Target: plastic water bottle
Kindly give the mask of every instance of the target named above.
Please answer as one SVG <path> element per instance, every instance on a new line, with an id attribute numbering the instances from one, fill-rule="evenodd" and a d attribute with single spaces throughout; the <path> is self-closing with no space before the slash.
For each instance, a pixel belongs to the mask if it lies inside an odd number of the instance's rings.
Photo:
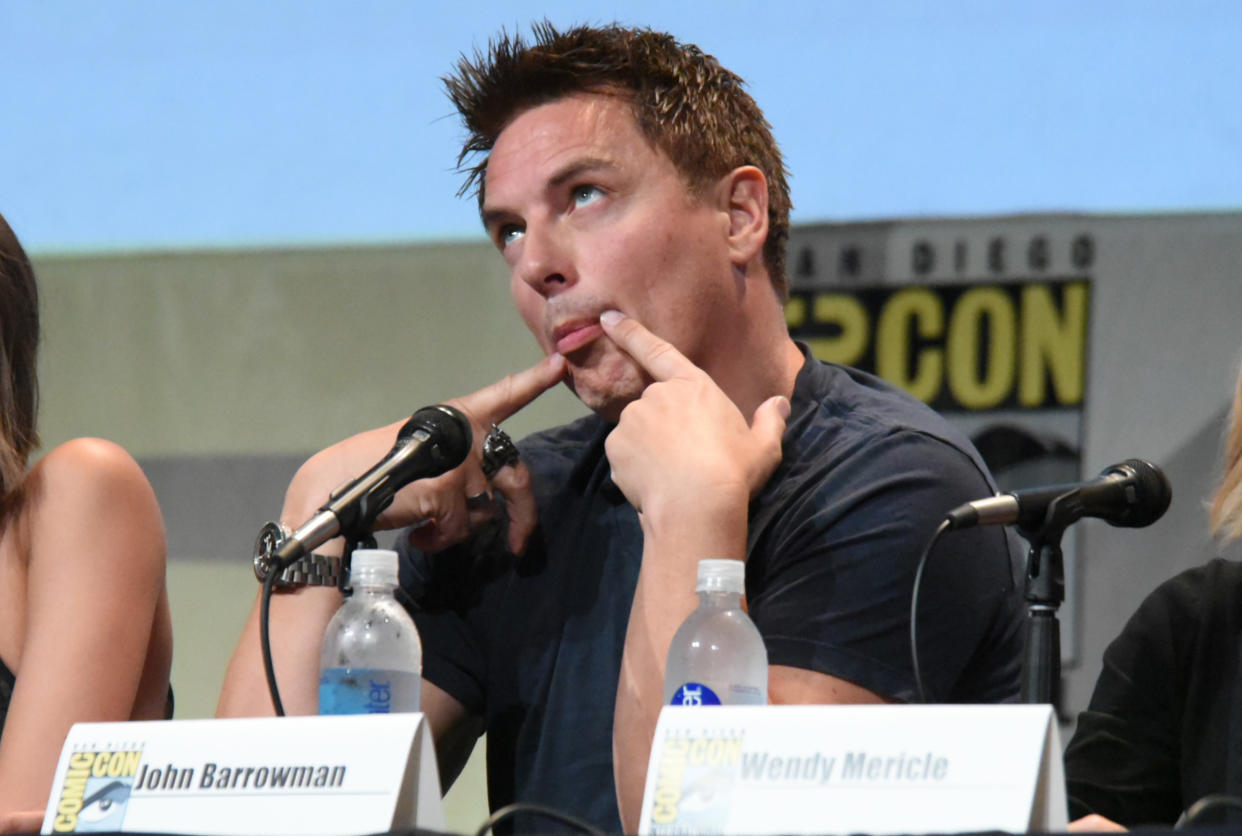
<path id="1" fill-rule="evenodd" d="M 323 715 L 410 712 L 419 711 L 421 682 L 421 644 L 414 622 L 403 606 L 395 599 L 393 591 L 398 583 L 398 559 L 396 551 L 360 548 L 352 553 L 350 578 L 352 593 L 336 613 L 325 631 L 320 660 L 319 713 Z"/>
<path id="2" fill-rule="evenodd" d="M 699 562 L 696 588 L 699 598 L 699 607 L 687 617 L 674 636 L 667 660 L 664 691 L 665 703 L 672 705 L 747 705 L 767 703 L 768 664 L 766 650 L 760 633 L 741 606 L 741 597 L 744 591 L 744 563 L 736 560 L 706 559 Z"/>

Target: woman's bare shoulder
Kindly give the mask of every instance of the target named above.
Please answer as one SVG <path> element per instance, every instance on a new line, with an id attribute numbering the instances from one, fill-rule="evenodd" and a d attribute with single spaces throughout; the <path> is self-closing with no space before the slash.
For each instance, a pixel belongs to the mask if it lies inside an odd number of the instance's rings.
<path id="1" fill-rule="evenodd" d="M 136 460 L 120 445 L 104 439 L 84 437 L 65 442 L 43 456 L 30 472 L 28 479 L 34 490 L 30 499 L 55 503 L 63 497 L 81 498 L 93 495 L 102 499 L 131 500 L 134 494 L 153 494 L 145 475 Z"/>
<path id="2" fill-rule="evenodd" d="M 126 539 L 136 534 L 149 541 L 155 533 L 162 542 L 163 525 L 155 493 L 137 461 L 120 444 L 97 438 L 78 438 L 61 444 L 47 454 L 30 470 L 21 511 L 33 545 L 50 540 L 63 542 L 62 538 L 75 535 L 85 540 Z"/>

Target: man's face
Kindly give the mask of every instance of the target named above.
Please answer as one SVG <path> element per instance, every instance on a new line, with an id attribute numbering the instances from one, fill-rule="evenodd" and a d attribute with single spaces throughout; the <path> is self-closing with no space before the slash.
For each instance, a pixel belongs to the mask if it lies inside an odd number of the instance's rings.
<path id="1" fill-rule="evenodd" d="M 694 362 L 710 371 L 712 362 L 728 343 L 728 312 L 736 306 L 736 287 L 727 246 L 729 212 L 713 194 L 693 197 L 668 156 L 652 147 L 640 132 L 625 99 L 604 95 L 578 94 L 521 112 L 500 134 L 489 157 L 483 214 L 488 232 L 510 267 L 510 290 L 522 318 L 546 352 L 561 352 L 569 362 L 569 384 L 588 407 L 612 421 L 645 387 L 650 378 L 602 332 L 597 318 L 605 310 L 618 309 L 670 342 Z"/>

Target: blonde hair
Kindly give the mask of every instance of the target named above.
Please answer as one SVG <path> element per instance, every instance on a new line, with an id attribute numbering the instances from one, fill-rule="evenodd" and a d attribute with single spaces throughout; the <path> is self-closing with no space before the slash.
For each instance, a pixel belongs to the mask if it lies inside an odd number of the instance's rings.
<path id="1" fill-rule="evenodd" d="M 1242 371 L 1240 371 L 1230 415 L 1225 445 L 1222 481 L 1211 503 L 1209 520 L 1212 534 L 1222 540 L 1242 539 Z"/>

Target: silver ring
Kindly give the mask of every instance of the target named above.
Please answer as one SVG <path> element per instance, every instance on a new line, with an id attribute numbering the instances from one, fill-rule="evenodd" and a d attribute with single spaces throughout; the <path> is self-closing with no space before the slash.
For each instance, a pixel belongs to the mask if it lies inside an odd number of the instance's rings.
<path id="1" fill-rule="evenodd" d="M 482 446 L 482 471 L 486 478 L 490 479 L 503 467 L 516 464 L 520 458 L 518 449 L 509 436 L 493 422 L 492 428 L 484 439 Z"/>

